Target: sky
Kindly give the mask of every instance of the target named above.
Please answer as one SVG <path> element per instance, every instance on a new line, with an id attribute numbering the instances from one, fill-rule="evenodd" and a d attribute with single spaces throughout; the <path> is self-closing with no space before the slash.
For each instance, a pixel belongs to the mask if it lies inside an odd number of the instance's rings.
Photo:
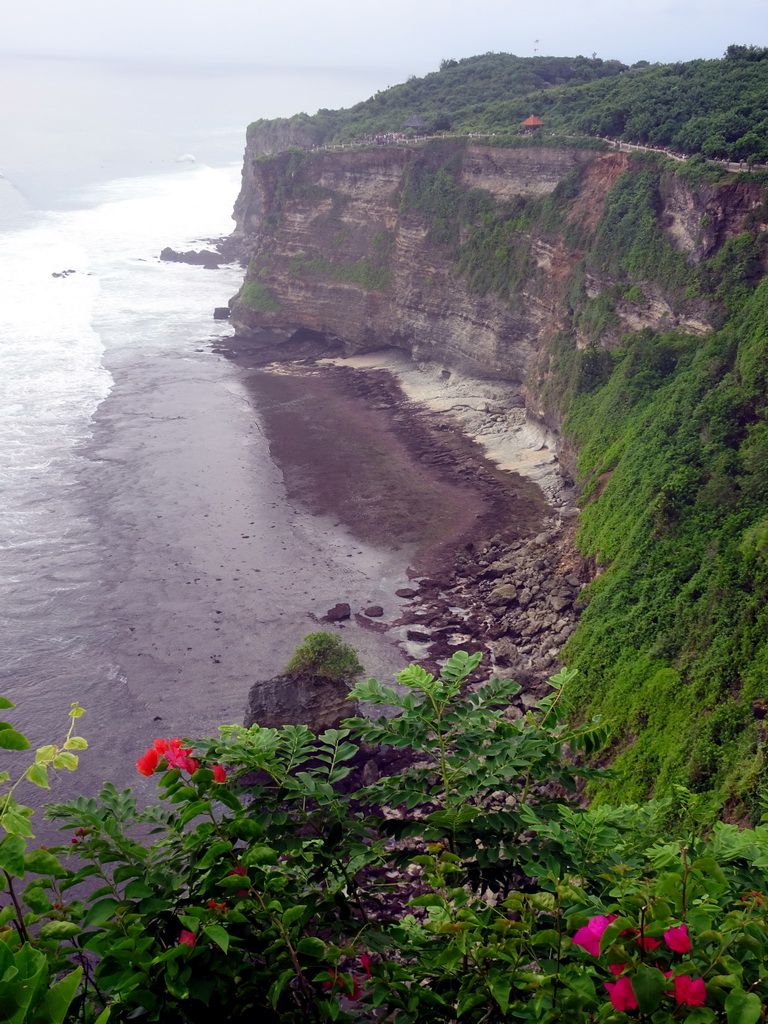
<path id="1" fill-rule="evenodd" d="M 731 42 L 768 46 L 768 3 L 764 0 L 615 0 L 390 0 L 380 4 L 355 0 L 149 0 L 0 0 L 0 12 L 5 7 L 0 54 L 143 59 L 154 61 L 233 63 L 288 68 L 365 69 L 385 86 L 438 69 L 442 58 L 460 58 L 490 51 L 510 52 L 520 56 L 581 54 L 633 63 L 637 61 L 668 62 L 720 57 Z"/>

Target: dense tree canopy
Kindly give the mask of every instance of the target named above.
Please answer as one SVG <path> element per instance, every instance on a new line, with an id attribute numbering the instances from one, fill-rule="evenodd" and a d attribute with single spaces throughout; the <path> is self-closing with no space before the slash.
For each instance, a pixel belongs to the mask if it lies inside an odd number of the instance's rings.
<path id="1" fill-rule="evenodd" d="M 387 89 L 346 110 L 319 110 L 314 116 L 300 115 L 290 121 L 313 126 L 319 139 L 328 142 L 352 141 L 389 132 L 401 132 L 406 118 L 416 115 L 426 119 L 432 131 L 518 132 L 520 123 L 533 112 L 545 122 L 545 132 L 607 136 L 718 158 L 764 160 L 768 155 L 768 48 L 732 44 L 722 59 L 659 65 L 642 61 L 631 67 L 618 61 L 580 56 L 524 58 L 501 52 L 441 62 L 440 70 Z M 256 122 L 252 128 L 268 123 Z"/>

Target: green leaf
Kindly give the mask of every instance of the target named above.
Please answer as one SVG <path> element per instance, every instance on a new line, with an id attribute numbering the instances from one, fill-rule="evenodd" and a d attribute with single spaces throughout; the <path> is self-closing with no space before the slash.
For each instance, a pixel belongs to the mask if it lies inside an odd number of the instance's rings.
<path id="1" fill-rule="evenodd" d="M 137 879 L 129 883 L 124 890 L 124 896 L 129 899 L 142 899 L 146 897 L 153 897 L 155 894 L 154 890 L 147 885 L 142 881 Z"/>
<path id="2" fill-rule="evenodd" d="M 206 852 L 196 865 L 200 870 L 204 870 L 210 867 L 222 854 L 230 852 L 232 848 L 232 843 L 227 840 L 220 840 L 211 844 Z"/>
<path id="3" fill-rule="evenodd" d="M 30 745 L 29 741 L 25 736 L 14 729 L 4 729 L 0 731 L 0 747 L 7 749 L 18 750 L 28 749 Z"/>
<path id="4" fill-rule="evenodd" d="M 270 847 L 265 845 L 254 845 L 245 852 L 242 858 L 243 863 L 248 866 L 272 865 L 277 863 L 278 855 L 277 851 Z"/>
<path id="5" fill-rule="evenodd" d="M 243 876 L 239 875 L 227 875 L 219 880 L 218 884 L 227 889 L 247 889 L 251 886 L 251 881 L 248 875 Z"/>
<path id="6" fill-rule="evenodd" d="M 61 863 L 59 859 L 47 850 L 38 849 L 32 851 L 26 855 L 25 860 L 26 869 L 34 873 L 49 875 L 56 878 L 60 878 L 67 877 L 71 872 Z"/>
<path id="7" fill-rule="evenodd" d="M 712 857 L 703 857 L 696 860 L 690 868 L 699 870 L 713 878 L 718 882 L 722 884 L 727 884 L 727 879 L 722 869 L 716 860 Z"/>
<path id="8" fill-rule="evenodd" d="M 49 789 L 48 772 L 46 766 L 36 763 L 32 763 L 27 769 L 24 776 L 31 782 L 41 788 Z"/>
<path id="9" fill-rule="evenodd" d="M 210 802 L 206 800 L 196 800 L 188 805 L 186 809 L 182 814 L 180 820 L 180 825 L 185 825 L 194 818 L 203 813 L 210 808 Z"/>
<path id="10" fill-rule="evenodd" d="M 716 1020 L 716 1014 L 712 1009 L 705 1007 L 696 1007 L 691 1009 L 685 1018 L 683 1024 L 713 1024 Z M 667 1020 L 672 1021 L 672 1017 L 668 1016 Z M 656 1018 L 655 1014 L 653 1020 L 655 1024 Z"/>
<path id="11" fill-rule="evenodd" d="M 304 936 L 298 943 L 296 948 L 298 953 L 317 959 L 324 957 L 326 948 L 324 942 L 318 938 L 310 936 Z"/>
<path id="12" fill-rule="evenodd" d="M 85 917 L 83 922 L 85 926 L 99 926 L 104 924 L 114 916 L 116 910 L 121 904 L 115 899 L 110 897 L 98 901 L 90 907 Z"/>
<path id="13" fill-rule="evenodd" d="M 22 879 L 25 877 L 25 857 L 26 841 L 19 835 L 11 834 L 6 836 L 0 844 L 0 868 L 4 870 L 9 874 Z"/>
<path id="14" fill-rule="evenodd" d="M 640 1011 L 648 1014 L 657 1008 L 661 1000 L 662 994 L 669 985 L 668 981 L 660 970 L 641 964 L 632 978 L 632 986 L 635 993 Z"/>
<path id="15" fill-rule="evenodd" d="M 39 933 L 40 939 L 59 941 L 69 938 L 80 933 L 81 929 L 79 925 L 73 922 L 65 921 L 49 921 L 42 926 Z"/>
<path id="16" fill-rule="evenodd" d="M 192 783 L 200 788 L 208 788 L 213 781 L 214 777 L 213 771 L 208 768 L 200 767 L 192 774 L 191 779 Z"/>
<path id="17" fill-rule="evenodd" d="M 221 925 L 211 924 L 203 927 L 203 931 L 216 945 L 220 947 L 223 953 L 226 954 L 229 947 L 229 936 L 226 930 Z"/>
<path id="18" fill-rule="evenodd" d="M 251 818 L 241 818 L 233 822 L 232 829 L 237 838 L 244 840 L 248 840 L 260 838 L 264 835 L 264 828 L 260 823 Z"/>
<path id="19" fill-rule="evenodd" d="M 24 836 L 28 838 L 35 838 L 28 821 L 24 816 L 13 810 L 6 810 L 0 818 L 0 825 L 9 833 L 16 836 Z"/>
<path id="20" fill-rule="evenodd" d="M 0 709 L 7 709 L 15 707 L 16 705 L 6 698 L 0 696 Z"/>
<path id="21" fill-rule="evenodd" d="M 51 903 L 45 890 L 38 885 L 30 885 L 24 891 L 24 902 L 33 913 L 40 915 L 47 914 L 51 909 Z"/>
<path id="22" fill-rule="evenodd" d="M 585 1006 L 595 1001 L 596 995 L 594 980 L 590 975 L 582 973 L 578 968 L 565 968 L 561 974 L 561 978 L 568 987 L 579 996 Z"/>
<path id="23" fill-rule="evenodd" d="M 73 772 L 77 768 L 79 761 L 77 756 L 67 751 L 60 751 L 53 761 L 54 768 L 65 768 Z"/>
<path id="24" fill-rule="evenodd" d="M 223 786 L 218 786 L 215 793 L 215 797 L 216 801 L 222 803 L 235 812 L 243 810 L 242 804 L 235 794 L 230 790 Z"/>
<path id="25" fill-rule="evenodd" d="M 296 975 L 292 968 L 287 968 L 279 975 L 270 988 L 267 996 L 268 1000 L 273 1007 L 277 1006 L 281 995 L 287 983 Z"/>
<path id="26" fill-rule="evenodd" d="M 83 750 L 88 748 L 88 741 L 82 737 L 76 736 L 72 736 L 67 739 L 64 744 L 64 750 Z"/>
<path id="27" fill-rule="evenodd" d="M 301 919 L 306 909 L 306 905 L 298 904 L 287 909 L 282 916 L 282 923 L 287 927 Z"/>
<path id="28" fill-rule="evenodd" d="M 498 1004 L 503 1014 L 506 1014 L 508 1007 L 512 981 L 510 973 L 499 969 L 491 969 L 487 979 L 489 988 L 493 997 Z"/>
<path id="29" fill-rule="evenodd" d="M 431 893 L 420 897 L 415 898 L 406 905 L 410 906 L 437 907 L 443 907 L 446 905 L 444 899 L 435 893 Z"/>
<path id="30" fill-rule="evenodd" d="M 725 1007 L 728 1024 L 755 1024 L 761 1016 L 762 1001 L 755 993 L 748 993 L 741 989 L 736 989 L 729 994 L 725 1001 Z"/>
<path id="31" fill-rule="evenodd" d="M 69 1008 L 73 1001 L 78 989 L 82 975 L 82 966 L 78 968 L 59 981 L 48 990 L 43 1001 L 43 1007 L 46 1024 L 62 1024 Z"/>
<path id="32" fill-rule="evenodd" d="M 144 916 L 150 915 L 150 916 L 172 909 L 173 905 L 172 901 L 152 898 L 147 898 L 142 900 L 139 906 L 139 912 Z"/>
<path id="33" fill-rule="evenodd" d="M 54 745 L 47 745 L 37 748 L 35 755 L 35 763 L 42 764 L 51 762 L 58 752 L 58 748 Z"/>

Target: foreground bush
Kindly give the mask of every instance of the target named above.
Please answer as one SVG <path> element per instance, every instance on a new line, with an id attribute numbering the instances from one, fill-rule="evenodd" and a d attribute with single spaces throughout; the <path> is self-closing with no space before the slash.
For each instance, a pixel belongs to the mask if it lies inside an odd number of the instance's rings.
<path id="1" fill-rule="evenodd" d="M 13 957 L 42 921 L 38 936 L 27 945 L 59 970 L 67 960 L 83 968 L 68 1020 L 189 1022 L 228 1021 L 629 1021 L 756 1024 L 768 995 L 768 924 L 764 874 L 768 860 L 768 829 L 717 825 L 707 837 L 698 836 L 696 798 L 689 794 L 640 806 L 583 808 L 561 796 L 586 775 L 596 784 L 599 773 L 578 767 L 579 758 L 605 741 L 598 724 L 567 727 L 562 715 L 571 673 L 552 679 L 552 693 L 516 721 L 504 715 L 519 687 L 497 679 L 467 690 L 466 680 L 480 659 L 458 652 L 437 680 L 414 665 L 401 674 L 397 691 L 370 680 L 354 687 L 351 697 L 400 709 L 396 717 L 354 718 L 316 738 L 305 726 L 275 729 L 224 727 L 219 737 L 185 745 L 178 739 L 158 738 L 137 763 L 140 772 L 157 776 L 160 804 L 139 811 L 132 793 L 105 786 L 98 799 L 83 798 L 48 809 L 69 833 L 66 867 L 26 887 L 27 914 L 10 904 L 2 913 L 3 947 Z M 380 758 L 410 756 L 411 766 L 363 788 L 354 783 L 364 749 L 378 748 Z M 681 833 L 664 826 L 672 818 L 685 822 Z M 5 864 L 9 881 L 23 876 Z"/>

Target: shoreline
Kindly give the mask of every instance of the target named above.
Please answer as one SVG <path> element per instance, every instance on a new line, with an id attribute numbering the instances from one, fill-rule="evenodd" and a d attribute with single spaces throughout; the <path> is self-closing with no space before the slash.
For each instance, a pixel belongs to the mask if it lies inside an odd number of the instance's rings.
<path id="1" fill-rule="evenodd" d="M 232 357 L 253 387 L 255 379 L 301 381 L 310 407 L 319 394 L 352 407 L 359 424 L 375 429 L 379 444 L 407 459 L 413 476 L 448 493 L 456 514 L 437 539 L 412 549 L 411 585 L 397 592 L 402 605 L 382 619 L 366 617 L 363 609 L 350 608 L 352 621 L 367 630 L 388 635 L 408 660 L 415 660 L 434 673 L 456 648 L 484 653 L 477 679 L 497 670 L 514 675 L 529 692 L 540 690 L 543 682 L 559 668 L 558 652 L 575 627 L 580 589 L 592 578 L 592 568 L 576 551 L 573 542 L 578 514 L 574 506 L 575 491 L 561 480 L 556 455 L 546 446 L 546 436 L 527 420 L 515 388 L 416 366 L 402 355 L 391 350 L 354 357 L 267 363 L 238 340 Z M 366 532 L 364 517 L 336 502 L 331 512 L 354 536 Z M 328 491 L 304 483 L 304 493 L 297 496 L 313 512 L 327 512 Z M 292 451 L 271 437 L 272 454 L 290 487 Z M 321 477 L 329 463 L 329 451 L 312 447 L 313 470 Z M 226 342 L 216 348 L 227 356 Z M 264 425 L 269 437 L 269 416 Z"/>

